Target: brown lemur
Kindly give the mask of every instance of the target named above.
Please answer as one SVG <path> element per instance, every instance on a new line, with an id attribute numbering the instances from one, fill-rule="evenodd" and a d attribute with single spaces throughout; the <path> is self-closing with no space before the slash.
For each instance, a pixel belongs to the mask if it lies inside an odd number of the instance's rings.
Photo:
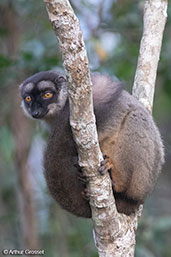
<path id="1" fill-rule="evenodd" d="M 98 171 L 102 173 L 108 168 L 113 184 L 113 190 L 116 202 L 118 212 L 129 215 L 135 211 L 153 189 L 164 162 L 164 153 L 163 146 L 159 131 L 155 124 L 151 115 L 140 102 L 127 92 L 123 88 L 120 82 L 114 81 L 109 77 L 105 75 L 95 74 L 92 78 L 93 85 L 92 89 L 95 115 L 100 147 L 105 159 Z M 32 118 L 44 120 L 50 127 L 50 134 L 44 156 L 44 170 L 45 176 L 50 193 L 61 206 L 68 211 L 78 216 L 87 217 L 91 217 L 91 211 L 88 199 L 82 195 L 85 189 L 85 183 L 80 182 L 80 173 L 77 150 L 73 137 L 69 123 L 69 104 L 65 76 L 55 71 L 42 71 L 26 79 L 20 86 L 20 90 L 22 98 L 22 106 L 26 115 Z M 85 180 L 83 175 L 83 182 Z"/>

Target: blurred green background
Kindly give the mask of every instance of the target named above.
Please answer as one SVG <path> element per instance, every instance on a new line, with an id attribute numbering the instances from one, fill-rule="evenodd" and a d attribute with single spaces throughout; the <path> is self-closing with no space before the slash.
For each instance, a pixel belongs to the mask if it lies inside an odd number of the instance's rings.
<path id="1" fill-rule="evenodd" d="M 54 257 L 96 257 L 97 255 L 93 240 L 91 220 L 76 218 L 63 210 L 52 200 L 47 191 L 41 163 L 42 153 L 47 135 L 35 122 L 25 118 L 21 110 L 18 86 L 25 78 L 39 71 L 51 69 L 62 68 L 61 56 L 57 45 L 55 36 L 48 19 L 44 2 L 40 0 L 0 0 L 0 7 L 0 124 L 0 253 L 4 249 L 45 249 L 45 256 Z M 118 0 L 71 0 L 72 4 L 81 24 L 88 53 L 91 70 L 110 74 L 126 82 L 129 91 L 132 87 L 136 66 L 139 47 L 142 31 L 143 1 Z M 171 175 L 170 171 L 171 165 L 171 46 L 171 6 L 169 6 L 168 17 L 158 71 L 153 112 L 154 118 L 160 129 L 165 146 L 166 160 L 162 173 L 153 194 L 146 200 L 142 217 L 140 220 L 137 235 L 136 257 L 171 257 Z"/>

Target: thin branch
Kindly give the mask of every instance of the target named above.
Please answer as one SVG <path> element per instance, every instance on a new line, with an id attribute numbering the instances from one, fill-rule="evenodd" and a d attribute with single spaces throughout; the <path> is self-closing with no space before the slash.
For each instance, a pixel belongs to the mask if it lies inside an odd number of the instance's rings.
<path id="1" fill-rule="evenodd" d="M 167 10 L 168 0 L 146 0 L 144 8 L 144 24 L 143 35 L 141 41 L 138 61 L 133 88 L 133 95 L 137 97 L 145 106 L 148 110 L 152 111 L 153 101 L 155 88 L 155 84 L 158 64 L 161 49 L 163 34 L 167 17 Z"/>

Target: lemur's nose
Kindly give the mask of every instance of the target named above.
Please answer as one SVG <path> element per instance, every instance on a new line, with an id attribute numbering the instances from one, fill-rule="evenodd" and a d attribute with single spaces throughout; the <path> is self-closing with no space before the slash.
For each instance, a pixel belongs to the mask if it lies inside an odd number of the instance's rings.
<path id="1" fill-rule="evenodd" d="M 39 118 L 41 114 L 41 112 L 37 110 L 36 110 L 32 112 L 32 117 L 35 118 Z"/>

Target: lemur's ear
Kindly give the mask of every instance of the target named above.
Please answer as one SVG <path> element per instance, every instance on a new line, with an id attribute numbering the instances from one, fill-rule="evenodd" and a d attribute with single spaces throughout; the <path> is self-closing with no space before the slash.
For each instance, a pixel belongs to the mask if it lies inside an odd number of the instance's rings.
<path id="1" fill-rule="evenodd" d="M 64 75 L 59 74 L 55 79 L 55 81 L 54 81 L 56 85 L 61 86 L 66 83 L 66 79 Z"/>
<path id="2" fill-rule="evenodd" d="M 19 86 L 20 96 L 21 94 L 21 92 L 23 87 L 23 83 L 22 82 Z"/>

